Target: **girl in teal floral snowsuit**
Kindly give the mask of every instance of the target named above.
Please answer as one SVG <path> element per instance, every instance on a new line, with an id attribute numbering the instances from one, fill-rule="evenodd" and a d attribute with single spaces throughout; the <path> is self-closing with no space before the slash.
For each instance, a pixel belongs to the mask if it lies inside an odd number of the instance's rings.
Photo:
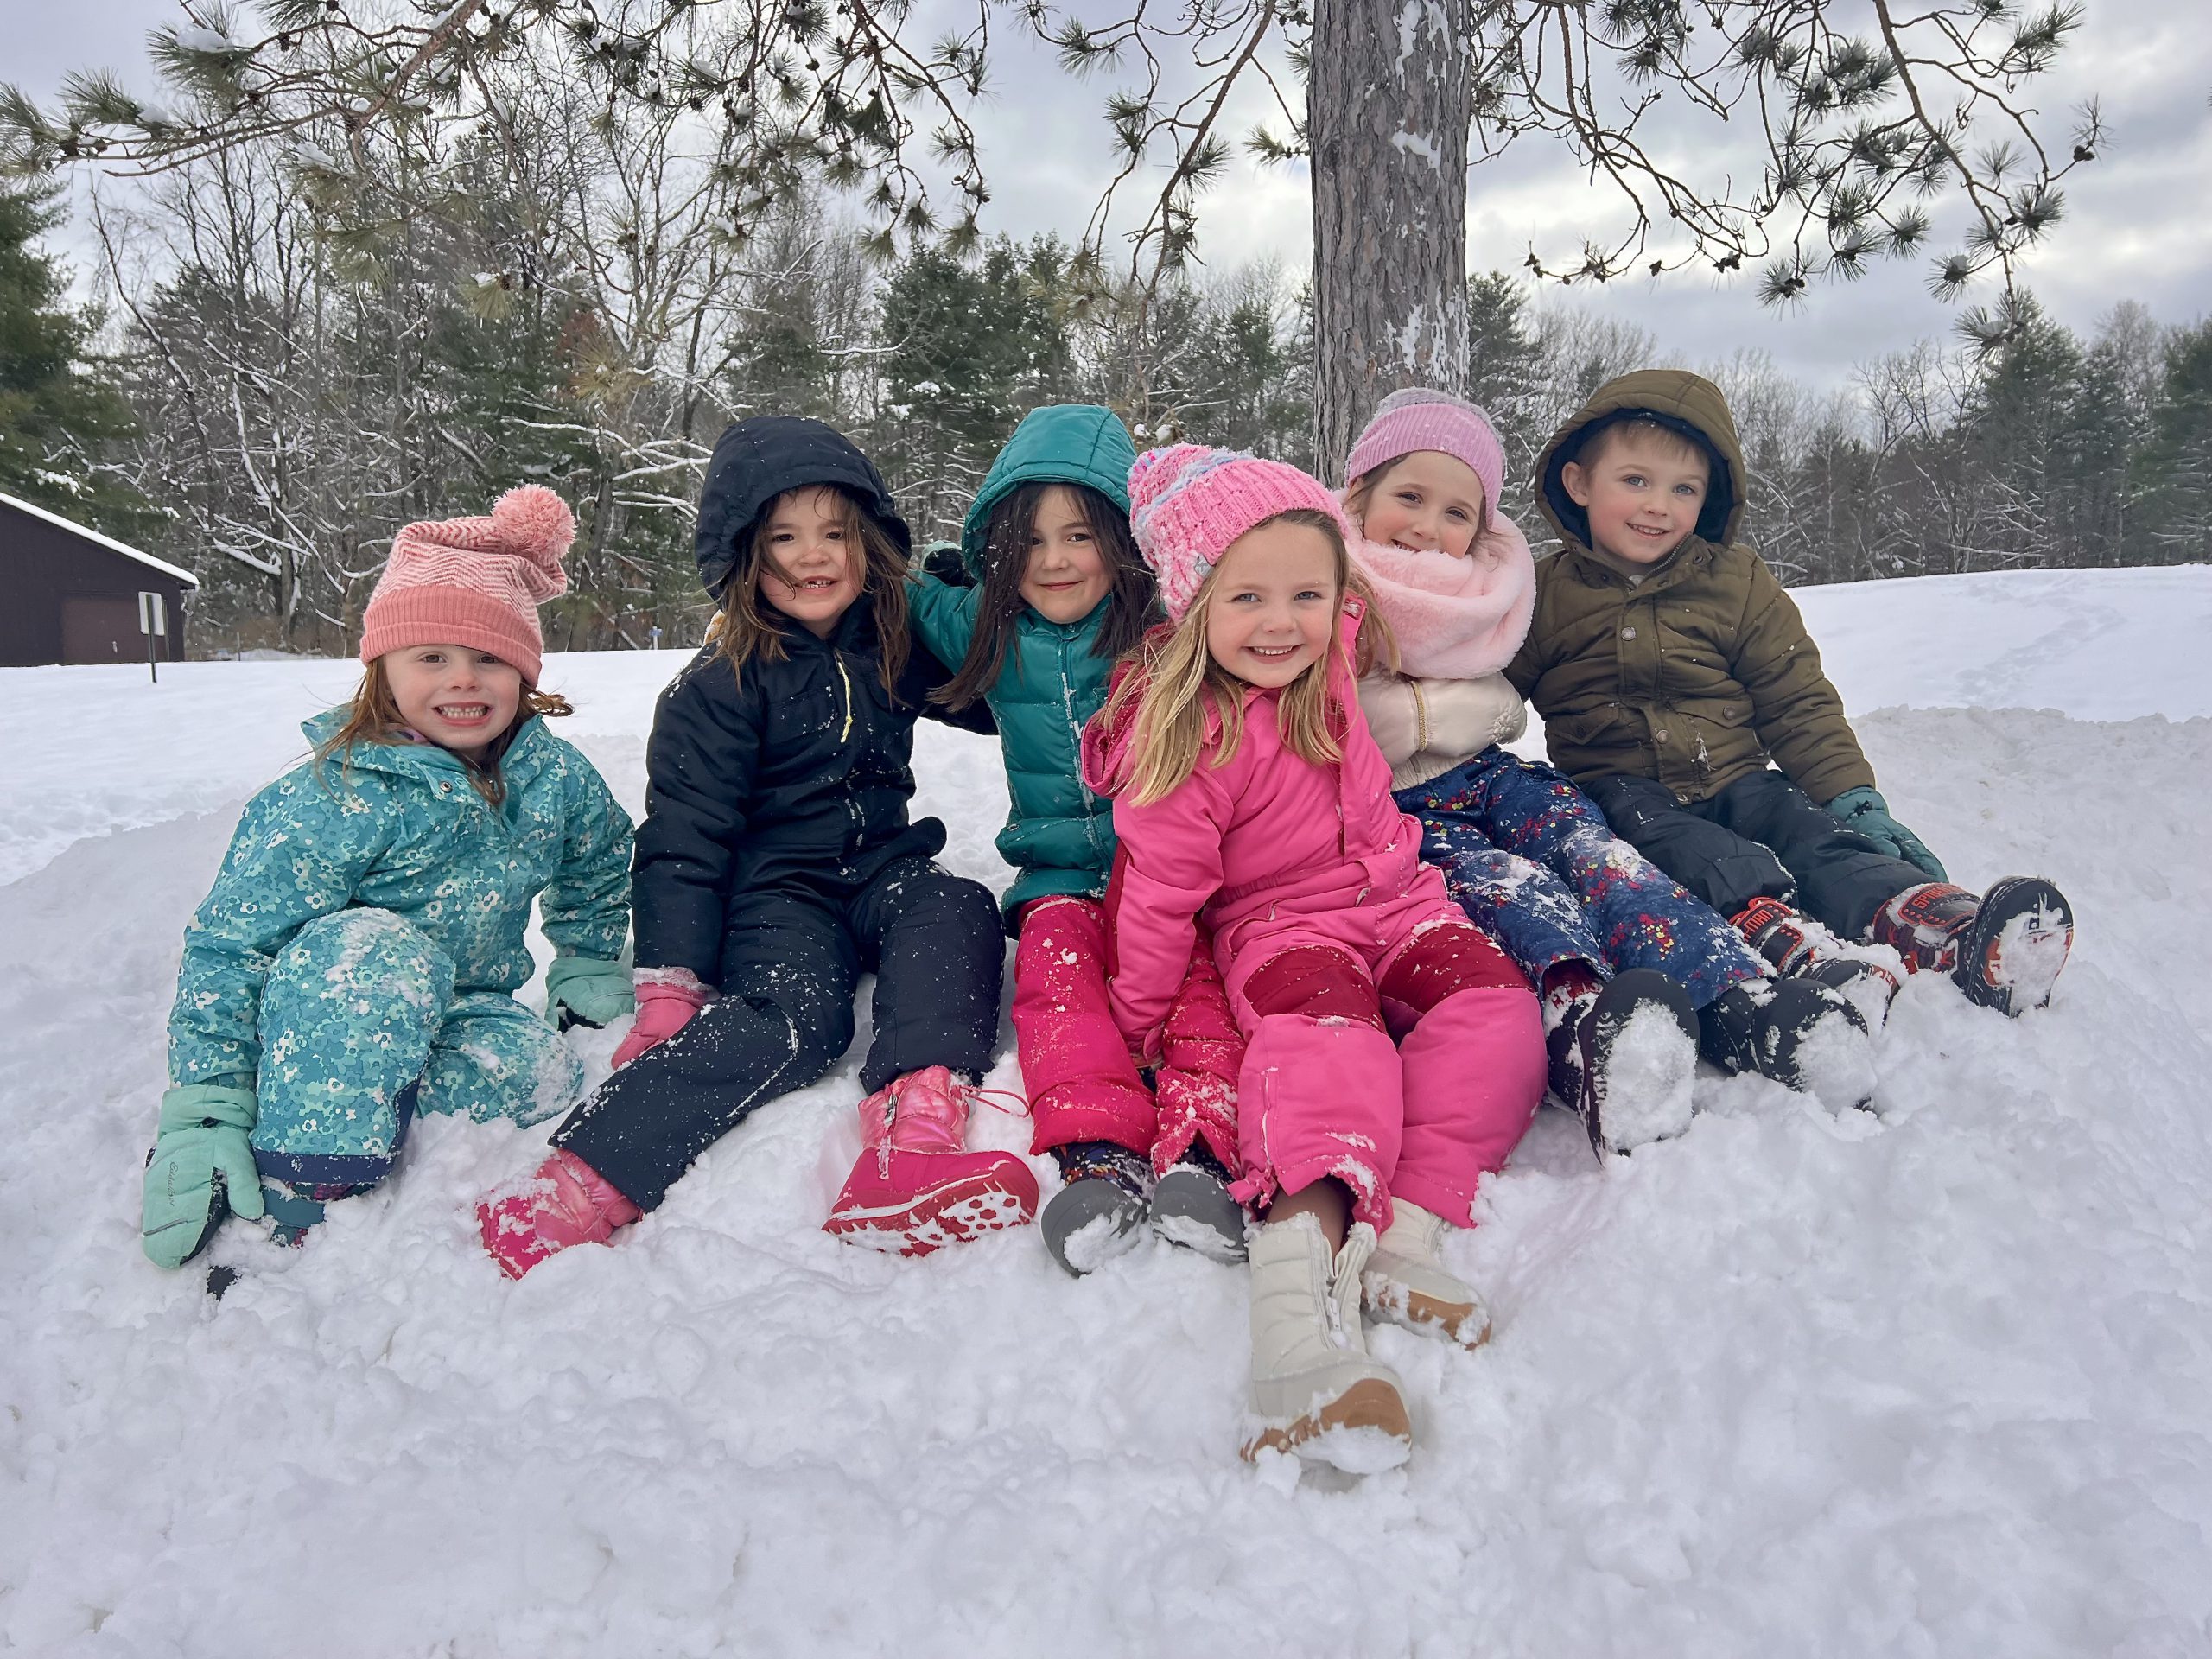
<path id="1" fill-rule="evenodd" d="M 537 1122 L 569 1107 L 582 1091 L 582 1067 L 563 1039 L 513 997 L 534 970 L 524 938 L 534 899 L 557 956 L 548 974 L 549 1003 L 560 1022 L 599 1025 L 633 1011 L 627 971 L 618 963 L 627 926 L 630 822 L 588 760 L 542 723 L 568 705 L 535 690 L 543 652 L 535 606 L 565 588 L 559 559 L 574 535 L 569 510 L 552 492 L 530 486 L 503 497 L 490 518 L 414 524 L 401 532 L 365 616 L 361 656 L 371 665 L 352 704 L 307 722 L 315 758 L 264 789 L 247 806 L 213 889 L 188 926 L 169 1031 L 170 1079 L 145 1180 L 143 1240 L 149 1258 L 174 1268 L 199 1252 L 227 1212 L 273 1217 L 280 1237 L 296 1237 L 329 1199 L 364 1191 L 388 1174 L 416 1112 Z"/>

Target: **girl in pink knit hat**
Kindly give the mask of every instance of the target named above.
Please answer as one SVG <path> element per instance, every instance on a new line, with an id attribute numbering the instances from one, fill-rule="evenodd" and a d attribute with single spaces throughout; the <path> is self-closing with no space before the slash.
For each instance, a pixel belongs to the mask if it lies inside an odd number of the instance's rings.
<path id="1" fill-rule="evenodd" d="M 1562 772 L 1503 749 L 1525 729 L 1524 703 L 1501 672 L 1529 634 L 1535 576 L 1526 538 L 1497 505 L 1503 471 L 1503 446 L 1483 410 L 1441 391 L 1410 388 L 1386 397 L 1351 450 L 1344 506 L 1359 529 L 1350 554 L 1397 644 L 1395 664 L 1376 665 L 1360 681 L 1359 699 L 1392 772 L 1397 805 L 1421 822 L 1423 852 L 1472 920 L 1496 937 L 1538 988 L 1543 1011 L 1552 1096 L 1580 1116 L 1594 1150 L 1621 1150 L 1681 1131 L 1691 1118 L 1691 1085 L 1700 1049 L 1726 1071 L 1753 1069 L 1796 1090 L 1821 1089 L 1841 1106 L 1862 1100 L 1869 1059 L 1847 1006 L 1824 985 L 1777 980 L 1727 921 L 1611 831 L 1596 806 Z"/>
<path id="2" fill-rule="evenodd" d="M 1084 734 L 1084 780 L 1112 799 L 1121 853 L 1109 892 L 1116 959 L 1109 991 L 1115 1020 L 1136 1055 L 1151 1059 L 1200 925 L 1207 925 L 1247 1051 L 1238 1076 L 1240 1197 L 1264 1214 L 1249 1243 L 1255 1433 L 1244 1450 L 1285 1449 L 1359 1471 L 1402 1462 L 1412 1435 L 1399 1378 L 1365 1350 L 1360 1308 L 1470 1347 L 1487 1336 L 1488 1319 L 1471 1289 L 1444 1268 L 1437 1252 L 1441 1223 L 1467 1226 L 1479 1178 L 1503 1163 L 1541 1096 L 1543 1065 L 1535 1001 L 1521 974 L 1451 900 L 1437 872 L 1419 862 L 1420 827 L 1391 804 L 1388 766 L 1371 737 L 1353 686 L 1360 621 L 1341 507 L 1317 480 L 1285 464 L 1184 444 L 1140 456 L 1131 474 L 1132 526 L 1173 626 L 1150 639 Z"/>
<path id="3" fill-rule="evenodd" d="M 543 659 L 537 605 L 564 589 L 561 560 L 574 535 L 569 511 L 550 490 L 528 486 L 503 496 L 489 517 L 410 524 L 399 533 L 364 619 L 364 677 L 351 702 L 306 723 L 314 756 L 249 802 L 213 890 L 188 926 L 169 1033 L 170 1079 L 144 1179 L 142 1239 L 149 1258 L 175 1268 L 199 1252 L 228 1214 L 267 1220 L 283 1242 L 296 1242 L 331 1200 L 371 1188 L 391 1171 L 414 1116 L 437 1112 L 533 1124 L 563 1109 L 581 1094 L 582 1066 L 555 1027 L 606 1024 L 634 1007 L 620 956 L 627 929 L 631 823 L 588 760 L 546 730 L 541 716 L 569 713 L 566 702 L 536 689 Z M 515 1000 L 536 968 L 524 939 L 535 899 L 554 950 L 544 1020 Z"/>

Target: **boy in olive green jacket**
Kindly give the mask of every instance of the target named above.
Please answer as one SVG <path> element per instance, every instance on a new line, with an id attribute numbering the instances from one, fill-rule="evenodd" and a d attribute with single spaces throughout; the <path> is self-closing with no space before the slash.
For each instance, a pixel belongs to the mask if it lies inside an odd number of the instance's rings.
<path id="1" fill-rule="evenodd" d="M 1752 548 L 1735 542 L 1748 476 L 1730 413 L 1717 386 L 1685 371 L 1643 370 L 1608 383 L 1554 438 L 1539 461 L 1539 503 L 1566 544 L 1538 567 L 1538 596 L 1529 636 L 1506 673 L 1543 715 L 1550 757 L 1594 798 L 1615 831 L 1726 916 L 1779 968 L 1856 990 L 1868 976 L 1836 938 L 1894 947 L 1909 969 L 1949 973 L 1973 1001 L 2013 1014 L 2045 1003 L 2071 944 L 2071 908 L 2054 885 L 2039 878 L 2006 877 L 1979 896 L 1949 883 L 1936 855 L 1891 814 L 1794 603 Z"/>

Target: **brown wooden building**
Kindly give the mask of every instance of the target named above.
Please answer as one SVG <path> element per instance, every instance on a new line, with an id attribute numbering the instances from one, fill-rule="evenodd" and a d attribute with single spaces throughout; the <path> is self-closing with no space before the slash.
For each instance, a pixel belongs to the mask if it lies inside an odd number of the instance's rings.
<path id="1" fill-rule="evenodd" d="M 32 504 L 0 493 L 0 665 L 144 662 L 149 644 L 140 620 L 154 607 L 140 595 L 157 595 L 163 630 L 153 637 L 154 656 L 163 662 L 183 658 L 186 601 L 200 584 L 190 573 Z"/>

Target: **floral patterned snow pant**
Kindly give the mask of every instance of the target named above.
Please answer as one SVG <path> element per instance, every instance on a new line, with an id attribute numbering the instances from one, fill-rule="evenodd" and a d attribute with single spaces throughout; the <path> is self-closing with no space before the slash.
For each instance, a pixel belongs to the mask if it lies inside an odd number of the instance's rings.
<path id="1" fill-rule="evenodd" d="M 568 1107 L 582 1091 L 582 1068 L 569 1047 L 547 1024 L 506 993 L 454 990 L 454 963 L 422 931 L 389 911 L 355 907 L 324 916 L 303 926 L 274 959 L 263 988 L 259 1019 L 262 1058 L 257 1077 L 258 1118 L 251 1140 L 261 1173 L 298 1188 L 359 1190 L 389 1173 L 416 1112 L 464 1114 L 480 1122 L 503 1117 L 533 1124 Z"/>
<path id="2" fill-rule="evenodd" d="M 1768 971 L 1728 921 L 1611 831 L 1595 804 L 1563 773 L 1548 765 L 1521 759 L 1496 745 L 1429 782 L 1396 791 L 1395 801 L 1423 824 L 1422 858 L 1444 870 L 1449 892 L 1478 927 L 1492 935 L 1541 988 L 1545 972 L 1564 963 L 1586 963 L 1600 978 L 1629 968 L 1655 969 L 1684 986 L 1700 1009 L 1732 984 Z"/>

